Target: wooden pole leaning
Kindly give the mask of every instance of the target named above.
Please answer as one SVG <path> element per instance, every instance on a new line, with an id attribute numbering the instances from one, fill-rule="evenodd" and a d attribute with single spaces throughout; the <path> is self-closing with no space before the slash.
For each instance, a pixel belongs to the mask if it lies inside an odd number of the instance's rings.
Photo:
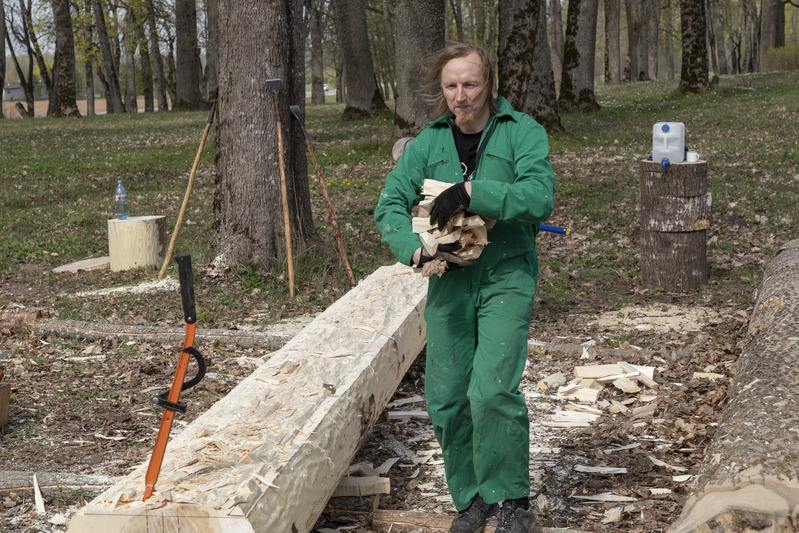
<path id="1" fill-rule="evenodd" d="M 337 243 L 339 254 L 351 285 L 355 286 L 356 282 L 344 248 L 343 239 L 337 223 L 333 206 L 331 201 L 323 178 L 305 127 L 301 107 L 291 104 L 290 109 L 292 113 L 299 122 L 301 126 L 306 147 L 322 190 L 323 196 L 325 201 L 332 226 L 333 226 Z"/>
<path id="2" fill-rule="evenodd" d="M 216 101 L 212 105 L 197 153 L 191 170 L 188 184 L 179 213 L 162 266 L 158 274 L 158 280 L 162 279 L 164 276 L 173 252 L 179 230 L 183 220 L 201 156 L 205 144 L 214 118 Z"/>

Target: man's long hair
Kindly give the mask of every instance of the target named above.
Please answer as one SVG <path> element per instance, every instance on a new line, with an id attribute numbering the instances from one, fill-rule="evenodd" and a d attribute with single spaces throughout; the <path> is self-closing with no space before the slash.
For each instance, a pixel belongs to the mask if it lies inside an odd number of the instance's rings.
<path id="1" fill-rule="evenodd" d="M 487 51 L 484 47 L 472 42 L 464 42 L 453 44 L 426 58 L 422 64 L 427 74 L 424 99 L 435 107 L 431 117 L 434 119 L 451 114 L 441 87 L 441 74 L 444 67 L 448 62 L 454 59 L 466 57 L 473 53 L 477 53 L 481 60 L 483 68 L 483 80 L 484 84 L 483 91 L 488 91 L 487 101 L 491 115 L 498 113 L 499 109 L 492 96 L 495 79 L 494 69 Z"/>

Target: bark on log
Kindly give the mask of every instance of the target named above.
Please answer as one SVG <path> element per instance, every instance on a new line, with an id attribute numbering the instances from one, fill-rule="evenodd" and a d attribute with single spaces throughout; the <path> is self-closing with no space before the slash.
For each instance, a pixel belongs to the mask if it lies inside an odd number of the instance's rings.
<path id="1" fill-rule="evenodd" d="M 33 335 L 40 337 L 54 336 L 61 338 L 79 338 L 91 340 L 115 340 L 160 343 L 181 343 L 185 337 L 185 327 L 170 328 L 155 326 L 123 325 L 50 319 L 36 322 L 31 327 Z M 265 332 L 198 328 L 195 337 L 196 343 L 219 342 L 246 347 L 258 346 L 268 351 L 277 350 L 283 346 L 294 336 L 295 332 L 277 333 Z"/>
<path id="2" fill-rule="evenodd" d="M 166 235 L 165 218 L 161 216 L 139 216 L 128 218 L 124 220 L 108 219 L 108 230 L 110 265 L 112 271 L 118 271 L 160 264 L 164 257 L 166 249 Z"/>
<path id="3" fill-rule="evenodd" d="M 748 328 L 747 343 L 739 358 L 737 374 L 730 393 L 731 399 L 711 443 L 690 496 L 678 521 L 669 529 L 670 533 L 751 532 L 799 532 L 799 457 L 796 453 L 799 423 L 799 259 L 799 239 L 785 245 L 767 266 Z"/>
<path id="4" fill-rule="evenodd" d="M 641 270 L 643 286 L 659 287 L 669 291 L 687 291 L 697 289 L 707 281 L 706 256 L 706 230 L 710 227 L 712 197 L 707 191 L 707 161 L 673 164 L 662 170 L 660 164 L 652 161 L 641 161 L 640 169 L 641 211 Z"/>
<path id="5" fill-rule="evenodd" d="M 170 441 L 153 497 L 142 503 L 146 462 L 79 512 L 71 522 L 69 532 L 189 531 L 200 532 L 309 532 L 406 371 L 425 344 L 425 329 L 422 315 L 426 293 L 426 280 L 398 263 L 391 267 L 382 267 L 332 305 L 243 382 Z"/>
<path id="6" fill-rule="evenodd" d="M 10 492 L 15 492 L 24 494 L 33 493 L 33 474 L 37 475 L 38 485 L 43 494 L 58 494 L 58 490 L 71 489 L 80 489 L 88 491 L 94 490 L 98 492 L 111 486 L 117 482 L 120 478 L 101 475 L 84 475 L 65 472 L 41 472 L 6 470 L 1 470 L 0 475 L 0 495 Z"/>

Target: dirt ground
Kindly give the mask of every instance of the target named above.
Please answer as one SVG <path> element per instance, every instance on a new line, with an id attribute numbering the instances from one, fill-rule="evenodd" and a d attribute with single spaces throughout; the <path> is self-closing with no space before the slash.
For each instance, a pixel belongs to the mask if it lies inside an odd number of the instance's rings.
<path id="1" fill-rule="evenodd" d="M 738 352 L 735 341 L 746 324 L 747 309 L 686 305 L 679 294 L 670 302 L 591 314 L 591 302 L 582 302 L 578 313 L 556 322 L 534 321 L 527 367 L 522 385 L 531 412 L 531 482 L 539 520 L 544 526 L 598 532 L 662 532 L 678 517 L 722 411 Z M 161 413 L 149 400 L 172 382 L 179 344 L 80 340 L 8 332 L 0 336 L 0 353 L 10 350 L 0 365 L 12 394 L 9 423 L 0 430 L 0 481 L 0 529 L 15 533 L 67 531 L 69 517 L 114 478 L 149 459 Z M 317 531 L 373 531 L 371 508 L 415 511 L 430 516 L 454 512 L 443 477 L 441 455 L 427 417 L 389 418 L 389 412 L 399 410 L 423 411 L 424 357 L 422 353 L 399 386 L 393 401 L 354 461 L 379 465 L 391 460 L 391 494 L 372 498 L 333 498 L 317 524 Z M 600 417 L 588 427 L 552 427 L 553 416 L 567 407 L 568 400 L 558 398 L 555 390 L 540 390 L 537 382 L 560 371 L 571 381 L 576 366 L 621 361 L 653 367 L 658 387 L 631 394 L 607 386 L 599 400 L 621 402 L 631 411 L 614 414 L 602 403 Z M 269 355 L 262 349 L 199 344 L 208 361 L 209 372 L 201 384 L 180 396 L 190 406 L 187 414 L 178 416 L 176 433 L 234 387 Z M 44 496 L 45 512 L 39 515 L 30 481 L 36 473 Z M 653 404 L 653 411 L 635 418 L 631 410 Z M 591 497 L 611 493 L 610 501 L 594 501 Z M 617 344 L 604 342 L 608 339 L 630 338 Z M 288 329 L 303 327 L 300 322 L 287 324 Z M 609 471 L 592 467 L 627 469 Z M 9 485 L 12 478 L 24 481 Z"/>

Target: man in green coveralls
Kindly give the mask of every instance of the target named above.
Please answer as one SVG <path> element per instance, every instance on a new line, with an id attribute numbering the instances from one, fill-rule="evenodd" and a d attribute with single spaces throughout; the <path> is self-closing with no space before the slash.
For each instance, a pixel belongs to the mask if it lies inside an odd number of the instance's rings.
<path id="1" fill-rule="evenodd" d="M 401 263 L 420 266 L 432 259 L 412 230 L 412 210 L 422 198 L 421 190 L 424 179 L 456 183 L 438 196 L 430 209 L 431 223 L 443 228 L 455 212 L 463 209 L 497 221 L 488 232 L 488 243 L 474 264 L 463 267 L 450 262 L 444 275 L 430 277 L 425 314 L 427 326 L 427 353 L 425 377 L 426 402 L 436 436 L 442 448 L 447 481 L 457 511 L 450 532 L 482 532 L 489 517 L 499 512 L 498 533 L 539 532 L 529 500 L 529 420 L 525 399 L 518 389 L 526 360 L 528 335 L 538 274 L 535 240 L 541 222 L 547 219 L 553 208 L 555 182 L 545 130 L 529 116 L 515 111 L 504 98 L 493 98 L 494 72 L 486 49 L 471 43 L 460 43 L 447 47 L 431 58 L 428 69 L 431 86 L 440 84 L 434 121 L 409 144 L 395 168 L 388 176 L 375 211 L 375 220 L 383 239 Z"/>

